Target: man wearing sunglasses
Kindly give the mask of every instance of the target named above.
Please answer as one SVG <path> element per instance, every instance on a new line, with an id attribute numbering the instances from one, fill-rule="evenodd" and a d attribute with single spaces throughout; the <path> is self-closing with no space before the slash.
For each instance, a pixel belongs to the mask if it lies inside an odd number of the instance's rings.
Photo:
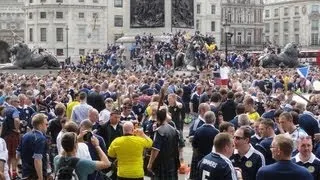
<path id="1" fill-rule="evenodd" d="M 292 159 L 293 162 L 308 169 L 309 172 L 313 175 L 314 179 L 315 180 L 316 180 L 320 179 L 320 161 L 312 152 L 313 147 L 312 142 L 312 138 L 309 136 L 305 137 L 301 137 L 298 141 L 298 149 L 299 153 Z"/>
<path id="2" fill-rule="evenodd" d="M 242 177 L 246 180 L 255 180 L 257 171 L 260 167 L 265 166 L 265 159 L 263 155 L 253 147 L 250 143 L 250 139 L 251 135 L 250 133 L 250 129 L 246 127 L 239 127 L 241 128 L 237 129 L 234 135 L 234 140 L 235 150 L 233 154 L 230 158 L 230 159 L 234 166 L 240 168 L 242 171 Z"/>
<path id="3" fill-rule="evenodd" d="M 291 161 L 291 155 L 293 151 L 294 145 L 292 138 L 289 135 L 285 134 L 281 134 L 276 136 L 275 136 L 272 143 L 270 148 L 271 148 L 273 158 L 279 162 L 276 162 L 276 163 L 262 167 L 258 170 L 257 176 L 256 180 L 279 180 L 277 179 L 286 180 L 313 180 L 313 178 L 306 168 L 300 166 L 295 164 Z"/>

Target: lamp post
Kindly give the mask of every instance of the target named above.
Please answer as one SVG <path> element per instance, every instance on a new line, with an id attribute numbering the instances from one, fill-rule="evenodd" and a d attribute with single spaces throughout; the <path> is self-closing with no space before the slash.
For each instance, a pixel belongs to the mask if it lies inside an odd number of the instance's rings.
<path id="1" fill-rule="evenodd" d="M 67 25 L 66 30 L 66 61 L 68 58 L 68 34 L 69 28 Z"/>
<path id="2" fill-rule="evenodd" d="M 225 22 L 223 25 L 223 26 L 225 30 L 225 60 L 227 63 L 228 59 L 228 43 L 229 35 L 230 35 L 229 31 L 230 23 L 229 25 L 228 20 L 226 17 Z"/>

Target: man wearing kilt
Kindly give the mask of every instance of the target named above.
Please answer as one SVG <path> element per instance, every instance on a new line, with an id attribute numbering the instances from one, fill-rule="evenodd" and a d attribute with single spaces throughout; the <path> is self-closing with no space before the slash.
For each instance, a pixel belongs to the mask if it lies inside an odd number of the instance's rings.
<path id="1" fill-rule="evenodd" d="M 174 128 L 166 122 L 167 114 L 166 109 L 160 109 L 157 113 L 157 122 L 159 126 L 155 131 L 154 140 L 150 158 L 147 169 L 154 175 L 150 178 L 153 180 L 178 180 L 178 170 L 180 165 L 179 158 L 179 132 Z"/>

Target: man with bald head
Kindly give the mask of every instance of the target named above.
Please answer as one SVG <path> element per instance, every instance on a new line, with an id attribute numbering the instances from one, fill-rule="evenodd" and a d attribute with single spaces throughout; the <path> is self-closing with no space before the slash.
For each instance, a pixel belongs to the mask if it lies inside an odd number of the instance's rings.
<path id="1" fill-rule="evenodd" d="M 135 129 L 133 122 L 128 121 L 123 124 L 123 136 L 116 138 L 111 144 L 108 150 L 108 156 L 112 158 L 116 158 L 118 161 L 118 170 L 117 175 L 119 180 L 126 179 L 131 179 L 142 180 L 144 176 L 143 163 L 143 152 L 145 148 L 151 148 L 153 141 L 147 136 L 144 133 L 141 129 Z"/>
<path id="2" fill-rule="evenodd" d="M 95 108 L 91 108 L 93 109 L 90 109 L 88 114 L 88 118 L 91 122 L 92 124 L 92 128 L 93 130 L 98 128 L 99 124 L 98 121 L 99 123 L 99 114 L 98 110 L 95 109 Z"/>
<path id="3" fill-rule="evenodd" d="M 190 127 L 189 133 L 189 137 L 191 137 L 190 140 L 191 141 L 194 134 L 197 128 L 201 127 L 205 122 L 204 118 L 204 114 L 210 110 L 210 105 L 206 103 L 201 103 L 199 106 L 199 114 L 198 118 L 193 121 Z"/>

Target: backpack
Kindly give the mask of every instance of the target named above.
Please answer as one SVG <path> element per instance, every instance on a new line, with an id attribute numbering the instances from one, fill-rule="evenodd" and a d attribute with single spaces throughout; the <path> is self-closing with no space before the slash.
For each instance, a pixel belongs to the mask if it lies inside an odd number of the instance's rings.
<path id="1" fill-rule="evenodd" d="M 76 166 L 80 159 L 75 157 L 68 158 L 64 157 L 61 157 L 59 160 L 57 168 L 58 169 L 55 176 L 55 180 L 80 180 L 75 172 L 75 170 Z"/>

